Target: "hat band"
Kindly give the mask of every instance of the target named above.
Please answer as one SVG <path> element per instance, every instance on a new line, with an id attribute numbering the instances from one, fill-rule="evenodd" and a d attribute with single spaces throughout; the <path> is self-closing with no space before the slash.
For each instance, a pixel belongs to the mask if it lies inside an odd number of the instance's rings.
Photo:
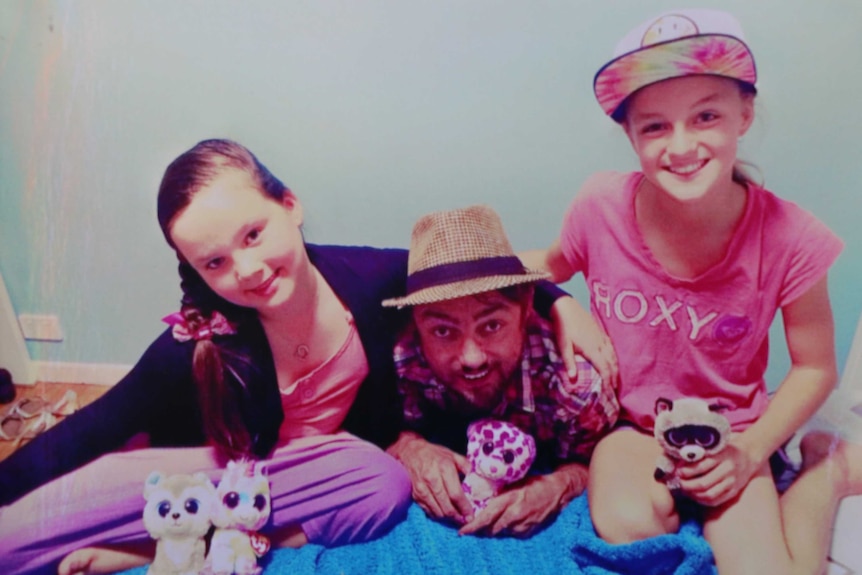
<path id="1" fill-rule="evenodd" d="M 526 275 L 525 269 L 521 261 L 516 256 L 499 256 L 470 261 L 463 261 L 440 265 L 413 272 L 407 279 L 407 291 L 408 295 L 427 288 L 461 281 L 499 275 Z"/>

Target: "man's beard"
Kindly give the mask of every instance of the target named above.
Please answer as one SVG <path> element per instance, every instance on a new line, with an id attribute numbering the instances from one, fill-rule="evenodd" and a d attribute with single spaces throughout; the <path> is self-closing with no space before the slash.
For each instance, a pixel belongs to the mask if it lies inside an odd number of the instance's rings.
<path id="1" fill-rule="evenodd" d="M 481 394 L 477 394 L 470 392 L 465 393 L 460 390 L 450 389 L 450 393 L 446 395 L 447 409 L 460 415 L 467 416 L 484 416 L 490 414 L 502 401 L 504 395 L 505 383 L 502 383 L 494 389 L 487 392 L 483 389 Z"/>

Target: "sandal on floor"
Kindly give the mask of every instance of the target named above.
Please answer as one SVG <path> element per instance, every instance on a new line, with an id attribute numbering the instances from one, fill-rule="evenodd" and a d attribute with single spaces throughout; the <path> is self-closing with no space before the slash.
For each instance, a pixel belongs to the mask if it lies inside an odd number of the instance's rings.
<path id="1" fill-rule="evenodd" d="M 54 426 L 58 420 L 50 411 L 43 411 L 40 415 L 34 418 L 25 419 L 17 413 L 7 413 L 0 421 L 0 439 L 13 442 L 13 448 L 17 448 L 23 440 L 29 440 L 34 438 L 38 435 Z"/>
<path id="2" fill-rule="evenodd" d="M 54 404 L 50 408 L 50 412 L 54 415 L 67 416 L 75 412 L 78 408 L 77 393 L 72 390 L 67 390 L 63 397 L 62 397 Z"/>
<path id="3" fill-rule="evenodd" d="M 57 415 L 70 415 L 78 409 L 77 394 L 74 390 L 68 390 L 56 403 L 52 404 L 45 398 L 40 396 L 23 398 L 10 407 L 6 414 L 15 413 L 21 417 L 27 419 L 39 416 L 44 412 L 48 412 Z"/>
<path id="4" fill-rule="evenodd" d="M 40 434 L 54 426 L 57 422 L 57 418 L 51 412 L 46 410 L 41 413 L 38 417 L 29 421 L 18 436 L 14 439 L 13 448 L 17 448 L 23 440 L 29 440 L 34 438 Z"/>
<path id="5" fill-rule="evenodd" d="M 37 416 L 50 406 L 48 402 L 44 397 L 35 396 L 37 397 L 24 397 L 14 404 L 7 413 L 15 413 L 21 417 L 27 419 Z"/>
<path id="6" fill-rule="evenodd" d="M 0 420 L 0 439 L 7 441 L 15 441 L 22 436 L 27 426 L 27 422 L 20 415 L 15 412 L 9 411 Z"/>
<path id="7" fill-rule="evenodd" d="M 13 441 L 16 448 L 22 440 L 34 438 L 57 423 L 57 416 L 67 416 L 75 412 L 79 408 L 76 391 L 68 390 L 55 404 L 49 404 L 47 400 L 41 397 L 23 398 L 8 409 L 0 418 L 0 440 Z"/>

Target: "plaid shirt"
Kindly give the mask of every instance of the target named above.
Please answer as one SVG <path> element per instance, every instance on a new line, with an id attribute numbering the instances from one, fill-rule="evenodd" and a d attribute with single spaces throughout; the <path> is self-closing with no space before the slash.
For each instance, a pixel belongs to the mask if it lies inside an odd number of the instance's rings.
<path id="1" fill-rule="evenodd" d="M 551 324 L 531 311 L 527 321 L 525 342 L 519 369 L 506 389 L 502 401 L 488 415 L 517 425 L 536 439 L 539 451 L 548 450 L 556 462 L 588 459 L 599 438 L 615 425 L 619 409 L 614 390 L 604 383 L 596 370 L 584 357 L 577 356 L 578 375 L 575 383 L 569 380 L 563 361 L 558 353 Z M 443 412 L 450 392 L 433 375 L 422 352 L 418 334 L 413 326 L 401 333 L 394 349 L 394 359 L 399 379 L 398 388 L 403 401 L 404 420 L 407 427 L 421 432 L 430 411 Z M 448 419 L 436 418 L 437 424 Z"/>

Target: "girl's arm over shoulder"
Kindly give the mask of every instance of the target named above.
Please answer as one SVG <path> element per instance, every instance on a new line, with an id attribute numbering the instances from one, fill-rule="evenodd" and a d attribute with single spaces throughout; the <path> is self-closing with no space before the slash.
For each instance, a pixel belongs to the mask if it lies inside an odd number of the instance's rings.
<path id="1" fill-rule="evenodd" d="M 558 283 L 562 283 L 569 280 L 574 274 L 574 270 L 568 262 L 563 254 L 560 243 L 558 238 L 549 248 L 542 250 L 531 250 L 517 254 L 526 268 L 542 271 L 545 271 L 551 274 L 551 281 Z"/>
<path id="2" fill-rule="evenodd" d="M 578 377 L 577 360 L 576 354 L 581 354 L 590 361 L 605 383 L 617 390 L 619 381 L 619 367 L 614 347 L 608 335 L 588 310 L 582 306 L 572 296 L 557 299 L 551 310 L 552 319 L 555 329 L 557 348 L 564 362 L 569 379 L 574 383 Z"/>
<path id="3" fill-rule="evenodd" d="M 598 371 L 604 381 L 613 387 L 617 388 L 619 376 L 618 363 L 614 348 L 608 336 L 589 311 L 582 306 L 572 297 L 560 297 L 553 304 L 550 311 L 551 318 L 554 324 L 558 348 L 565 364 L 569 377 L 573 382 L 577 377 L 577 366 L 576 353 L 582 353 Z M 574 270 L 564 256 L 558 239 L 551 247 L 545 250 L 522 251 L 518 255 L 525 267 L 551 273 L 551 280 L 557 283 L 566 281 L 574 275 Z"/>

